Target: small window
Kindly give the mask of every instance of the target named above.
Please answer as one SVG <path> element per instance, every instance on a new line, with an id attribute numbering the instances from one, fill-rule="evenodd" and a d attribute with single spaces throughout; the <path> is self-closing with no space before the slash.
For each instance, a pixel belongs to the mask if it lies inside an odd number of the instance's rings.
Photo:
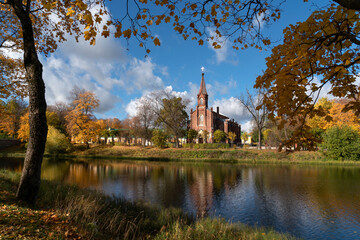
<path id="1" fill-rule="evenodd" d="M 200 104 L 203 105 L 203 98 L 200 98 Z"/>

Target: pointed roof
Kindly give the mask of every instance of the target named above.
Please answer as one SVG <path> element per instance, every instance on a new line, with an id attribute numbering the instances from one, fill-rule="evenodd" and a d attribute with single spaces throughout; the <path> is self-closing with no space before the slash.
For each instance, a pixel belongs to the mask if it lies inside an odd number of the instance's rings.
<path id="1" fill-rule="evenodd" d="M 198 95 L 202 94 L 207 95 L 206 86 L 205 87 L 204 73 L 202 73 L 202 77 L 201 81 L 200 88 Z"/>

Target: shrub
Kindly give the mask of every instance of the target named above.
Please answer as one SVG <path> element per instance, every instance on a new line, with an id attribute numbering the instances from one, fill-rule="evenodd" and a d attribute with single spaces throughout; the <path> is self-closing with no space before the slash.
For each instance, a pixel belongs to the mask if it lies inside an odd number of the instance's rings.
<path id="1" fill-rule="evenodd" d="M 325 155 L 333 159 L 340 160 L 360 160 L 360 134 L 354 129 L 349 126 L 344 126 L 340 127 L 336 126 L 329 129 L 327 129 L 323 137 L 324 141 L 321 145 L 321 148 Z"/>
<path id="2" fill-rule="evenodd" d="M 67 152 L 71 150 L 71 144 L 68 138 L 63 134 L 58 131 L 55 127 L 51 126 L 49 126 L 46 145 L 45 144 L 45 149 L 46 153 L 54 155 Z"/>
<path id="3" fill-rule="evenodd" d="M 164 148 L 166 147 L 166 143 L 167 137 L 165 133 L 163 133 L 165 132 L 159 129 L 155 129 L 153 132 L 152 141 L 153 142 L 155 146 L 162 148 Z"/>
<path id="4" fill-rule="evenodd" d="M 227 137 L 226 133 L 218 129 L 218 131 L 217 129 L 214 133 L 214 139 L 216 143 L 219 143 L 225 141 L 225 140 Z"/>
<path id="5" fill-rule="evenodd" d="M 230 147 L 229 144 L 223 143 L 208 143 L 200 144 L 188 143 L 183 145 L 184 148 L 204 149 L 226 149 Z"/>
<path id="6" fill-rule="evenodd" d="M 183 148 L 193 148 L 195 144 L 193 143 L 185 143 L 184 145 L 183 143 Z"/>
<path id="7" fill-rule="evenodd" d="M 188 129 L 187 136 L 187 137 L 190 143 L 192 143 L 194 139 L 198 136 L 198 132 L 196 130 L 192 129 L 190 129 L 189 131 Z"/>

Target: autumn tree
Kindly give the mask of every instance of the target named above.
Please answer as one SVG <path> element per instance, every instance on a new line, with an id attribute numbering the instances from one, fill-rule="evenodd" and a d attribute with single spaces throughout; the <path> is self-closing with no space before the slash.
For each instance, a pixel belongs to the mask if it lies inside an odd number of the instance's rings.
<path id="1" fill-rule="evenodd" d="M 227 137 L 226 133 L 223 131 L 218 129 L 218 131 L 217 129 L 214 133 L 214 140 L 217 144 L 218 143 L 225 141 Z"/>
<path id="2" fill-rule="evenodd" d="M 2 109 L 0 113 L 1 113 L 0 124 L 0 130 L 13 137 L 14 138 L 17 134 L 18 129 L 19 131 L 20 125 L 20 119 L 22 115 L 26 112 L 27 105 L 23 100 L 15 98 L 12 98 L 12 99 L 6 102 L 2 103 L 0 108 Z"/>
<path id="3" fill-rule="evenodd" d="M 229 139 L 231 144 L 233 144 L 233 143 L 237 136 L 236 137 L 236 133 L 232 132 L 229 132 L 228 135 L 228 139 Z"/>
<path id="4" fill-rule="evenodd" d="M 93 112 L 99 105 L 99 101 L 94 93 L 89 91 L 85 91 L 84 93 L 79 94 L 79 97 L 71 103 L 76 107 L 69 112 L 65 118 L 67 122 L 67 130 L 71 137 L 76 141 L 84 142 L 89 149 L 89 141 L 95 141 L 97 136 L 103 128 L 103 126 L 96 122 L 94 117 Z"/>
<path id="5" fill-rule="evenodd" d="M 51 112 L 56 114 L 59 120 L 59 125 L 57 128 L 59 131 L 65 134 L 67 134 L 66 129 L 66 122 L 65 118 L 69 111 L 70 111 L 70 107 L 67 103 L 63 102 L 55 102 L 55 104 L 54 105 L 50 105 L 47 107 L 47 111 Z"/>
<path id="6" fill-rule="evenodd" d="M 323 132 L 328 129 L 335 126 L 339 126 L 340 127 L 345 125 L 353 127 L 355 129 L 359 129 L 360 133 L 360 119 L 352 110 L 346 111 L 342 111 L 345 107 L 349 100 L 345 99 L 339 99 L 329 100 L 326 98 L 321 98 L 317 104 L 315 104 L 315 109 L 322 108 L 324 109 L 325 113 L 323 116 L 315 116 L 307 121 L 307 125 L 311 128 L 316 130 L 317 128 Z"/>
<path id="7" fill-rule="evenodd" d="M 27 86 L 29 99 L 29 108 L 30 134 L 28 148 L 25 159 L 22 175 L 17 193 L 17 198 L 30 203 L 34 203 L 37 195 L 40 184 L 40 171 L 47 134 L 46 113 L 45 88 L 42 76 L 42 65 L 38 57 L 38 52 L 46 54 L 55 51 L 58 42 L 64 41 L 67 34 L 73 34 L 76 38 L 81 34 L 80 26 L 86 26 L 88 34 L 96 30 L 95 24 L 95 20 L 89 10 L 90 5 L 86 4 L 82 1 L 49 1 L 45 0 L 37 1 L 28 0 L 24 1 L 18 0 L 0 0 L 0 19 L 2 27 L 0 31 L 0 48 L 10 48 L 11 51 L 21 50 L 23 53 L 22 63 L 25 70 L 25 81 Z M 0 59 L 9 66 L 11 58 L 1 52 Z M 6 71 L 1 72 L 7 75 L 1 78 L 9 79 L 14 76 L 7 66 Z M 88 37 L 94 44 L 95 38 Z M 16 63 L 20 64 L 21 60 Z"/>
<path id="8" fill-rule="evenodd" d="M 29 112 L 26 112 L 20 119 L 20 126 L 18 132 L 17 131 L 18 137 L 19 139 L 25 142 L 29 142 L 30 131 L 29 118 Z M 53 113 L 55 112 L 46 111 L 46 115 L 47 121 L 48 126 L 51 126 L 57 130 L 61 131 L 62 127 L 60 124 L 60 120 L 57 114 Z"/>
<path id="9" fill-rule="evenodd" d="M 265 98 L 265 94 L 263 89 L 259 89 L 255 94 L 250 93 L 249 90 L 246 90 L 246 95 L 240 95 L 239 99 L 241 103 L 249 113 L 252 117 L 252 121 L 255 123 L 256 129 L 258 133 L 258 149 L 261 149 L 262 143 L 262 137 L 261 139 L 263 129 L 265 128 L 265 122 L 268 114 L 267 107 L 264 103 Z"/>
<path id="10" fill-rule="evenodd" d="M 263 75 L 257 78 L 255 87 L 266 90 L 267 94 L 263 103 L 269 110 L 271 118 L 280 118 L 283 124 L 286 119 L 291 119 L 291 125 L 296 125 L 305 130 L 298 130 L 294 137 L 300 139 L 306 137 L 307 129 L 306 120 L 317 115 L 323 116 L 325 110 L 314 106 L 318 99 L 320 92 L 327 83 L 331 86 L 330 94 L 339 98 L 346 98 L 350 100 L 344 107 L 344 111 L 353 110 L 355 114 L 360 114 L 359 87 L 356 82 L 356 76 L 359 72 L 360 42 L 357 37 L 360 30 L 359 15 L 357 11 L 347 9 L 333 4 L 327 9 L 315 11 L 306 21 L 291 25 L 284 30 L 284 42 L 272 50 L 272 55 L 267 58 L 267 68 Z"/>
<path id="11" fill-rule="evenodd" d="M 107 128 L 118 129 L 122 128 L 122 124 L 120 120 L 117 118 L 108 118 L 110 119 L 105 119 L 106 126 Z"/>

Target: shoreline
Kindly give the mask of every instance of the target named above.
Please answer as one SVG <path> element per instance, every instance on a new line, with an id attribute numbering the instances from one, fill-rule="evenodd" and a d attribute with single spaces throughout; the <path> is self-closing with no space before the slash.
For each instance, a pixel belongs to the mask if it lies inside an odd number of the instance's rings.
<path id="1" fill-rule="evenodd" d="M 44 158 L 56 158 L 60 159 L 85 162 L 94 161 L 108 162 L 127 161 L 171 162 L 202 163 L 217 163 L 240 164 L 273 164 L 299 165 L 350 166 L 360 166 L 360 161 L 351 161 L 327 160 L 325 156 L 319 152 L 313 152 L 305 151 L 286 153 L 288 152 L 279 152 L 272 150 L 258 150 L 236 149 L 197 149 L 185 148 L 175 149 L 173 148 L 163 149 L 144 147 L 139 147 L 100 145 L 96 145 L 88 149 L 80 151 L 76 151 L 66 154 L 60 154 L 56 156 L 45 154 Z M 25 152 L 0 152 L 0 157 L 25 157 Z"/>

